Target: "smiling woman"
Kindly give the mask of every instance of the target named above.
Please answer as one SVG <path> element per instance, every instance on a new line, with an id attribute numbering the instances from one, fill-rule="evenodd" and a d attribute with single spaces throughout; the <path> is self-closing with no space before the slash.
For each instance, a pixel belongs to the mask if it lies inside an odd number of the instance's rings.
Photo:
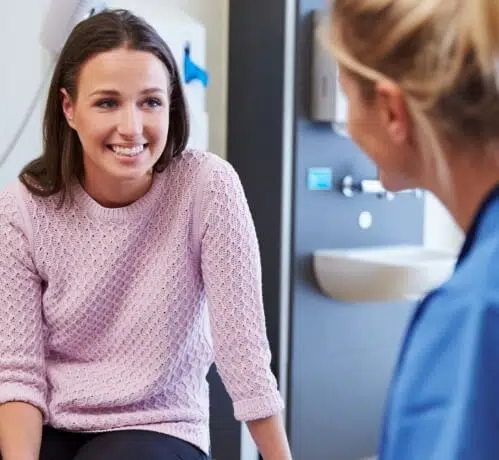
<path id="1" fill-rule="evenodd" d="M 103 204 L 123 205 L 135 200 L 149 188 L 153 175 L 144 173 L 164 170 L 171 159 L 185 149 L 189 133 L 188 117 L 178 69 L 171 51 L 154 29 L 129 13 L 127 17 L 123 14 L 100 14 L 79 24 L 74 30 L 63 48 L 50 85 L 44 123 L 44 154 L 23 169 L 19 177 L 32 193 L 45 196 L 60 192 L 60 199 L 64 200 L 76 176 L 92 196 Z M 121 147 L 143 148 L 140 157 L 133 161 Z M 121 154 L 121 162 L 111 162 L 110 150 L 113 146 L 121 152 L 115 152 L 114 160 Z M 124 196 L 106 196 L 113 190 L 112 195 L 116 195 L 121 188 Z M 95 34 L 98 29 L 108 32 Z M 108 187 L 107 192 L 100 187 Z"/>
<path id="2" fill-rule="evenodd" d="M 134 202 L 150 188 L 154 166 L 165 150 L 169 125 L 170 88 L 169 75 L 163 63 L 150 52 L 130 50 L 126 46 L 92 56 L 80 69 L 77 93 L 73 99 L 66 89 L 61 89 L 63 96 L 63 110 L 69 126 L 77 132 L 82 146 L 82 155 L 84 171 L 83 184 L 85 189 L 96 201 L 105 206 L 120 206 Z"/>
<path id="3" fill-rule="evenodd" d="M 17 180 L 0 193 L 0 459 L 5 460 L 137 460 L 208 459 L 210 450 L 208 372 L 214 361 L 233 402 L 236 419 L 246 422 L 265 460 L 290 460 L 290 453 L 280 413 L 284 406 L 272 373 L 262 300 L 260 260 L 255 230 L 239 177 L 228 163 L 213 154 L 186 149 L 189 127 L 185 101 L 176 63 L 168 46 L 149 25 L 126 10 L 103 11 L 77 25 L 63 48 L 53 76 L 45 113 L 43 155 L 25 167 Z"/>

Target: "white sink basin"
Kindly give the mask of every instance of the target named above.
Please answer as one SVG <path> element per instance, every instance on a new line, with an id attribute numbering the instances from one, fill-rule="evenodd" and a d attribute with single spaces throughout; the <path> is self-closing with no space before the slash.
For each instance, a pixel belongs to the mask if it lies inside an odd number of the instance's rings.
<path id="1" fill-rule="evenodd" d="M 416 300 L 443 283 L 449 278 L 453 271 L 456 260 L 456 255 L 420 246 L 386 246 L 382 247 L 330 250 L 317 250 L 314 254 L 314 269 L 317 281 L 322 291 L 327 295 L 337 300 L 347 302 L 380 302 L 410 300 Z"/>

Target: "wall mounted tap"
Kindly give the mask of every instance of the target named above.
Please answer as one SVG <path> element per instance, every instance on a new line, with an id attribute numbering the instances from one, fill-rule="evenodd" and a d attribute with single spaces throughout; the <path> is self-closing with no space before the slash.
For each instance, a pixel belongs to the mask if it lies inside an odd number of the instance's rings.
<path id="1" fill-rule="evenodd" d="M 412 193 L 418 198 L 422 197 L 422 191 L 418 189 L 409 189 L 394 193 L 386 190 L 379 179 L 366 179 L 358 181 L 355 181 L 352 176 L 348 175 L 341 180 L 340 189 L 344 196 L 350 198 L 358 194 L 372 194 L 384 199 L 390 200 L 394 199 L 396 194 L 403 193 Z"/>

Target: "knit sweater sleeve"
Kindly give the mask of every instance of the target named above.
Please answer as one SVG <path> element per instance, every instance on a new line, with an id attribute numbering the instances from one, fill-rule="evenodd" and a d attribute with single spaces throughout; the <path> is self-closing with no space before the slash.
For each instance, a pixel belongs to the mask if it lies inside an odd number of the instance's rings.
<path id="1" fill-rule="evenodd" d="M 276 380 L 270 369 L 271 355 L 267 337 L 262 298 L 260 256 L 254 225 L 242 186 L 237 174 L 228 162 L 219 159 L 206 177 L 201 210 L 201 262 L 203 278 L 209 306 L 211 328 L 217 369 L 234 404 L 235 419 L 246 421 L 264 418 L 278 413 L 283 407 Z"/>
<path id="2" fill-rule="evenodd" d="M 20 210 L 20 202 L 15 187 L 9 187 L 0 194 L 0 355 L 0 404 L 15 401 L 29 403 L 38 408 L 46 415 L 46 384 L 43 351 L 41 281 L 33 262 L 29 240 L 27 236 L 26 223 Z"/>

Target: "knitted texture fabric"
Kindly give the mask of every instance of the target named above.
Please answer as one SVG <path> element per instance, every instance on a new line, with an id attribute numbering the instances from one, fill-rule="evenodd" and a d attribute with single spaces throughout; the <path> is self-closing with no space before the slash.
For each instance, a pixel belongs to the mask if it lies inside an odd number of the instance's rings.
<path id="1" fill-rule="evenodd" d="M 23 401 L 37 406 L 44 413 L 45 423 L 68 430 L 93 432 L 126 429 L 147 429 L 173 435 L 196 445 L 206 452 L 209 448 L 209 396 L 206 374 L 214 361 L 234 404 L 235 418 L 246 421 L 277 414 L 283 407 L 276 380 L 270 370 L 270 356 L 262 302 L 259 248 L 248 205 L 238 176 L 229 163 L 211 154 L 188 150 L 173 160 L 164 172 L 155 174 L 152 186 L 147 194 L 129 206 L 118 208 L 103 208 L 89 196 L 77 182 L 72 188 L 72 201 L 67 201 L 59 208 L 59 195 L 46 198 L 34 196 L 18 181 L 0 193 L 0 402 Z"/>

